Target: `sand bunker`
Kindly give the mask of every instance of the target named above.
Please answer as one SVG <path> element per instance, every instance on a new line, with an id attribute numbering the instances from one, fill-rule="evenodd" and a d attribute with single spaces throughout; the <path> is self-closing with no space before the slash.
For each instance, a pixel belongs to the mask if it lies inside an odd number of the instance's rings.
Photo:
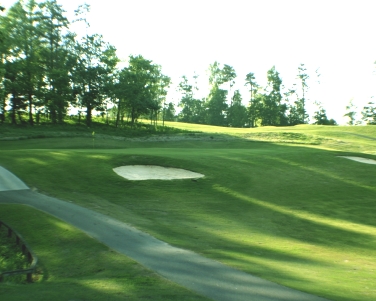
<path id="1" fill-rule="evenodd" d="M 349 156 L 338 156 L 340 157 L 352 160 L 363 163 L 370 164 L 376 164 L 376 160 L 359 157 Z"/>
<path id="2" fill-rule="evenodd" d="M 162 180 L 185 179 L 193 178 L 195 179 L 200 178 L 205 176 L 202 174 L 193 172 L 186 170 L 174 168 L 170 168 L 158 166 L 148 165 L 130 165 L 128 166 L 124 166 L 118 167 L 113 169 L 117 174 L 129 180 L 142 180 L 157 179 Z"/>

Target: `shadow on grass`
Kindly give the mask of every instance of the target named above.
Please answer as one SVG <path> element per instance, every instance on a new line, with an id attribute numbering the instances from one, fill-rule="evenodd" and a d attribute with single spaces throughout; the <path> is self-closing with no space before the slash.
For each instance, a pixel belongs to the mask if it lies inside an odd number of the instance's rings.
<path id="1" fill-rule="evenodd" d="M 0 298 L 7 301 L 20 300 L 58 300 L 136 300 L 183 300 L 187 301 L 200 300 L 209 300 L 166 280 L 151 271 L 144 268 L 132 260 L 112 250 L 90 238 L 75 228 L 59 220 L 32 208 L 20 205 L 1 205 L 0 217 L 13 225 L 19 230 L 38 256 L 43 272 L 43 278 L 35 283 L 24 285 L 7 285 L 7 283 L 0 284 Z"/>

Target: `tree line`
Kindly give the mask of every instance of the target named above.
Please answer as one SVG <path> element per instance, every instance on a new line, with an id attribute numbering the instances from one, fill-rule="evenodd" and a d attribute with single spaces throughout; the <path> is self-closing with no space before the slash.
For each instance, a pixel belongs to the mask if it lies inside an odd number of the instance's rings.
<path id="1" fill-rule="evenodd" d="M 179 91 L 183 94 L 179 103 L 181 110 L 177 117 L 179 121 L 223 126 L 242 127 L 269 126 L 287 126 L 307 123 L 309 116 L 306 109 L 308 84 L 307 81 L 309 77 L 304 64 L 299 65 L 297 76 L 298 84 L 294 84 L 292 88 L 286 90 L 282 82 L 281 76 L 274 66 L 267 71 L 267 83 L 265 87 L 260 86 L 256 81 L 255 75 L 251 72 L 247 74 L 244 80 L 244 84 L 248 87 L 249 93 L 248 105 L 244 105 L 242 97 L 239 89 L 231 91 L 235 83 L 236 73 L 233 67 L 228 65 L 222 65 L 215 61 L 208 69 L 209 75 L 210 92 L 208 96 L 202 99 L 194 98 L 194 91 L 198 89 L 197 86 L 190 84 L 187 77 L 183 76 L 179 86 Z M 333 125 L 337 123 L 333 120 L 327 118 L 326 113 L 321 104 L 317 103 L 318 110 L 313 117 L 315 124 L 322 124 Z M 193 79 L 198 79 L 196 74 Z"/>
<path id="2" fill-rule="evenodd" d="M 21 1 L 14 4 L 0 19 L 0 118 L 3 123 L 7 113 L 12 124 L 22 121 L 22 117 L 27 111 L 27 122 L 31 124 L 38 122 L 41 114 L 47 115 L 52 123 L 63 123 L 69 107 L 75 107 L 80 112 L 85 112 L 87 126 L 91 125 L 93 111 L 106 112 L 108 105 L 116 108 L 116 124 L 118 124 L 127 113 L 133 124 L 142 114 L 148 114 L 154 121 L 165 99 L 171 78 L 161 73 L 161 67 L 139 55 L 129 57 L 128 66 L 120 70 L 116 68 L 119 61 L 115 47 L 104 41 L 100 34 L 86 35 L 80 38 L 69 28 L 71 22 L 65 17 L 63 8 L 54 0 L 50 0 L 40 3 L 30 0 L 25 4 Z M 82 5 L 75 12 L 77 17 L 75 21 L 87 22 L 82 16 L 91 8 L 87 5 Z"/>
<path id="3" fill-rule="evenodd" d="M 34 0 L 29 0 L 26 4 L 22 1 L 18 1 L 7 11 L 0 6 L 0 60 L 0 123 L 9 120 L 12 124 L 27 122 L 32 125 L 39 122 L 41 116 L 47 116 L 52 123 L 63 123 L 70 108 L 77 108 L 79 120 L 84 113 L 86 125 L 91 126 L 93 112 L 111 113 L 118 127 L 125 117 L 132 125 L 141 117 L 148 118 L 155 123 L 159 120 L 176 120 L 185 122 L 237 127 L 274 126 L 287 126 L 307 123 L 309 119 L 306 108 L 309 75 L 303 63 L 299 66 L 297 72 L 297 83 L 289 89 L 284 88 L 279 72 L 273 67 L 267 71 L 267 84 L 262 88 L 256 81 L 254 73 L 249 72 L 243 82 L 249 91 L 249 99 L 244 103 L 239 89 L 233 91 L 237 74 L 233 67 L 215 62 L 208 67 L 210 94 L 201 99 L 196 98 L 197 86 L 197 75 L 193 76 L 194 84 L 185 75 L 177 86 L 181 96 L 178 105 L 180 113 L 172 102 L 167 103 L 166 99 L 171 80 L 168 76 L 163 74 L 161 66 L 156 64 L 140 55 L 128 57 L 128 66 L 121 69 L 117 67 L 120 61 L 117 56 L 115 47 L 106 42 L 101 35 L 96 34 L 79 37 L 69 29 L 73 22 L 86 22 L 84 15 L 91 10 L 89 5 L 81 5 L 75 12 L 76 19 L 72 21 L 68 20 L 62 7 L 56 0 L 48 0 L 38 3 Z M 316 103 L 318 108 L 312 117 L 315 124 L 337 124 L 333 119 L 328 119 L 325 110 L 320 103 Z M 376 123 L 376 110 L 372 102 L 363 110 L 368 123 Z M 353 123 L 353 106 L 349 106 L 347 115 Z"/>

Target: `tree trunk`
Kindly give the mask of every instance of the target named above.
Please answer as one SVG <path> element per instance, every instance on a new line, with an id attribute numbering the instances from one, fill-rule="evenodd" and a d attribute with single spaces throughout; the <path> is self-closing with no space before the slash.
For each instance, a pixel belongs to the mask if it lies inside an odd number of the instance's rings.
<path id="1" fill-rule="evenodd" d="M 57 116 L 57 120 L 59 124 L 63 124 L 64 122 L 64 117 L 63 110 L 59 109 L 58 112 Z"/>
<path id="2" fill-rule="evenodd" d="M 132 108 L 131 115 L 131 127 L 133 128 L 135 120 L 135 115 L 134 108 Z"/>
<path id="3" fill-rule="evenodd" d="M 17 103 L 16 95 L 14 94 L 13 93 L 11 100 L 11 123 L 12 125 L 16 125 L 17 124 L 16 119 Z"/>
<path id="4" fill-rule="evenodd" d="M 36 113 L 36 123 L 39 124 L 40 122 L 40 114 L 41 114 L 39 109 Z"/>
<path id="5" fill-rule="evenodd" d="M 6 104 L 5 101 L 5 97 L 1 100 L 0 109 L 0 119 L 1 123 L 4 123 L 5 119 L 5 108 Z"/>
<path id="6" fill-rule="evenodd" d="M 118 125 L 120 118 L 120 113 L 121 107 L 120 98 L 118 102 L 117 113 L 115 126 L 117 129 Z"/>
<path id="7" fill-rule="evenodd" d="M 53 108 L 50 109 L 50 115 L 49 113 L 50 117 L 50 119 L 54 125 L 55 124 L 57 123 L 57 117 L 56 110 Z"/>
<path id="8" fill-rule="evenodd" d="M 86 115 L 86 124 L 89 128 L 92 124 L 92 112 L 91 105 L 89 105 L 87 106 Z"/>
<path id="9" fill-rule="evenodd" d="M 60 123 L 64 123 L 64 114 L 62 110 L 58 110 L 57 113 L 57 122 Z"/>
<path id="10" fill-rule="evenodd" d="M 61 124 L 64 123 L 64 111 L 65 113 L 64 102 L 63 97 L 60 95 L 56 95 L 57 93 L 58 92 L 54 89 L 53 91 L 55 95 L 54 98 L 54 103 L 56 110 L 56 115 L 57 123 Z"/>
<path id="11" fill-rule="evenodd" d="M 20 111 L 17 111 L 17 113 L 19 120 L 20 124 L 23 124 L 22 116 Z"/>
<path id="12" fill-rule="evenodd" d="M 30 125 L 34 125 L 32 110 L 32 95 L 30 92 L 28 95 L 29 111 L 29 121 Z"/>

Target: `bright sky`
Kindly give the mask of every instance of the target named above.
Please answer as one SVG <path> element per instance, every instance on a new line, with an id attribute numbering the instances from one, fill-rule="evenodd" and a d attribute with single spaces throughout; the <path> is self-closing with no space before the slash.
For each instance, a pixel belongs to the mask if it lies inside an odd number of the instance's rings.
<path id="1" fill-rule="evenodd" d="M 233 66 L 238 76 L 236 88 L 241 88 L 244 102 L 248 102 L 249 95 L 243 87 L 246 74 L 250 72 L 255 73 L 256 81 L 263 86 L 266 82 L 266 71 L 275 65 L 281 76 L 284 84 L 288 89 L 295 81 L 299 64 L 304 63 L 310 76 L 308 98 L 322 102 L 329 118 L 333 118 L 341 123 L 346 106 L 352 97 L 360 110 L 376 93 L 376 79 L 374 62 L 376 61 L 376 19 L 374 15 L 376 8 L 376 0 L 200 0 L 85 0 L 92 8 L 87 17 L 91 26 L 90 33 L 101 33 L 105 40 L 116 47 L 120 58 L 125 59 L 131 54 L 143 56 L 162 66 L 162 72 L 171 77 L 174 84 L 178 84 L 182 75 L 192 77 L 195 71 L 200 77 L 201 98 L 207 94 L 207 70 L 209 65 L 215 61 Z M 68 12 L 72 12 L 83 1 L 71 0 L 57 0 Z M 0 0 L 5 7 L 9 7 L 15 0 Z M 315 72 L 318 68 L 321 75 L 319 86 Z M 176 95 L 171 94 L 172 99 L 177 103 Z"/>

